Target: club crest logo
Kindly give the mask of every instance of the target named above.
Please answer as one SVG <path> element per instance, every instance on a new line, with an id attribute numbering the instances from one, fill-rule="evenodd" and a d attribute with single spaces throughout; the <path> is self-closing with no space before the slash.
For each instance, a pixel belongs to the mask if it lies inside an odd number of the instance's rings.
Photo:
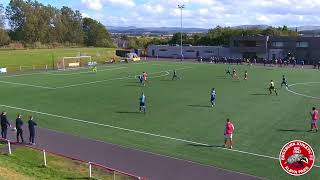
<path id="1" fill-rule="evenodd" d="M 305 174 L 309 172 L 312 168 L 314 164 L 315 157 L 314 152 L 311 146 L 307 143 L 303 141 L 297 140 L 296 140 L 288 142 L 286 145 L 285 144 L 281 150 L 279 157 L 280 164 L 283 169 L 289 174 L 295 176 L 300 176 Z"/>

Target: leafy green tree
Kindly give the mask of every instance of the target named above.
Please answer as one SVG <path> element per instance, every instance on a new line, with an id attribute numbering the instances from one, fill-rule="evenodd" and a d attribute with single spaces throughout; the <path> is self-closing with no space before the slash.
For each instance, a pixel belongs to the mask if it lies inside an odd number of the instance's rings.
<path id="1" fill-rule="evenodd" d="M 113 47 L 113 44 L 110 35 L 104 25 L 97 21 L 93 19 L 89 18 L 83 18 L 82 27 L 84 34 L 84 41 L 85 45 L 89 46 L 106 47 Z"/>

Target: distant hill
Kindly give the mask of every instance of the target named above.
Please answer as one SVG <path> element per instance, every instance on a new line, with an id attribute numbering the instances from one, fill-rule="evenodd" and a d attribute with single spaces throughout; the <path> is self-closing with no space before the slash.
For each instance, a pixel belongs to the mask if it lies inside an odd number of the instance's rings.
<path id="1" fill-rule="evenodd" d="M 181 31 L 179 27 L 139 27 L 131 26 L 125 27 L 107 26 L 107 29 L 112 33 L 136 34 L 143 34 L 147 33 L 154 34 L 173 34 Z M 295 31 L 296 29 L 300 32 L 307 33 L 307 34 L 312 33 L 310 34 L 316 33 L 318 34 L 320 30 L 320 26 L 301 26 L 297 27 L 290 27 L 288 28 Z M 271 26 L 269 25 L 241 25 L 237 26 L 233 26 L 232 28 L 251 29 L 266 29 Z M 188 33 L 207 33 L 209 29 L 201 28 L 183 28 L 183 32 Z"/>
<path id="2" fill-rule="evenodd" d="M 139 28 L 132 26 L 126 27 L 122 27 L 108 26 L 107 29 L 112 33 L 156 33 L 169 34 L 173 34 L 181 31 L 182 30 L 178 27 L 147 27 Z M 197 28 L 183 28 L 183 32 L 190 33 L 206 33 L 208 30 L 209 29 Z"/>

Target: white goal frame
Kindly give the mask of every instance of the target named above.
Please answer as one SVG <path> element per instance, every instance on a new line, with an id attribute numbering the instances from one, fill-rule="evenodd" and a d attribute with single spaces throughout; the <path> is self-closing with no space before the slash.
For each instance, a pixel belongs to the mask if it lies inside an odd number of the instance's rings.
<path id="1" fill-rule="evenodd" d="M 84 58 L 89 58 L 89 62 L 92 62 L 92 57 L 90 56 L 76 56 L 72 57 L 63 57 L 62 62 L 62 68 L 61 66 L 60 68 L 58 63 L 57 66 L 59 71 L 59 69 L 66 70 L 66 66 L 68 69 L 73 69 L 80 68 L 81 64 L 80 65 L 80 60 Z M 75 61 L 78 61 L 79 65 L 78 67 L 72 68 L 73 67 L 69 68 L 69 63 L 67 66 L 66 64 L 66 60 L 70 60 L 68 59 L 75 59 Z"/>

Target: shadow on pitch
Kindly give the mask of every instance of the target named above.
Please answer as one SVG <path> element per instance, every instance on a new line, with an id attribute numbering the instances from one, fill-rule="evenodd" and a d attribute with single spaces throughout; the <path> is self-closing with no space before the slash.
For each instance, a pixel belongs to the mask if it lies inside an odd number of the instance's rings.
<path id="1" fill-rule="evenodd" d="M 206 105 L 188 105 L 189 107 L 202 108 L 212 108 L 212 106 Z"/>
<path id="2" fill-rule="evenodd" d="M 209 145 L 195 144 L 190 143 L 190 144 L 187 145 L 195 147 L 212 148 L 220 148 L 225 146 L 221 145 Z"/>
<path id="3" fill-rule="evenodd" d="M 143 114 L 141 112 L 137 111 L 118 111 L 115 113 L 122 114 Z"/>
<path id="4" fill-rule="evenodd" d="M 283 132 L 309 132 L 306 130 L 292 129 L 278 129 L 278 131 Z"/>

